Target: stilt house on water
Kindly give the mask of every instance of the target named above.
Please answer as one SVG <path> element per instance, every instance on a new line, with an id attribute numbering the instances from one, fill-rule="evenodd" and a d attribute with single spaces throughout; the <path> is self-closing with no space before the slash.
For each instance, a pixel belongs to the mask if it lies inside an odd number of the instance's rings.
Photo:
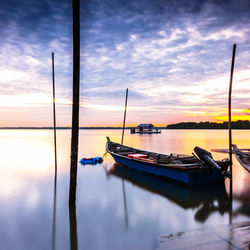
<path id="1" fill-rule="evenodd" d="M 137 133 L 142 134 L 146 134 L 161 133 L 161 130 L 157 128 L 155 128 L 153 124 L 140 124 L 135 128 L 131 128 L 131 134 Z"/>

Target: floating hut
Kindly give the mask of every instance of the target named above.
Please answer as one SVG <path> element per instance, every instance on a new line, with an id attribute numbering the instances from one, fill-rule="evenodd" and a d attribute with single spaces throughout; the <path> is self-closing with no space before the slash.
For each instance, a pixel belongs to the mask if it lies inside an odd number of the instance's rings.
<path id="1" fill-rule="evenodd" d="M 135 128 L 131 128 L 131 134 L 137 133 L 142 134 L 146 134 L 161 133 L 161 130 L 153 126 L 155 125 L 151 124 L 140 124 Z"/>

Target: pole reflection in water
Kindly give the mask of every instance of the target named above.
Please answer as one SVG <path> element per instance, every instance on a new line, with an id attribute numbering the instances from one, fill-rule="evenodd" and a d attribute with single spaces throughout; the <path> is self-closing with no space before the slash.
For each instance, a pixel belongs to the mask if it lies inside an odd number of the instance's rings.
<path id="1" fill-rule="evenodd" d="M 125 186 L 124 179 L 122 179 L 123 194 L 124 207 L 125 215 L 125 223 L 127 229 L 128 227 L 128 215 L 127 206 L 126 197 Z"/>
<path id="2" fill-rule="evenodd" d="M 232 181 L 233 177 L 232 172 L 231 170 L 230 186 L 230 191 L 229 198 L 230 202 L 229 211 L 229 224 L 232 224 L 232 217 L 233 211 L 232 212 L 233 207 L 232 209 L 233 197 L 233 186 Z M 230 150 L 229 153 L 230 165 L 230 169 L 232 169 L 232 150 Z"/>
<path id="3" fill-rule="evenodd" d="M 74 206 L 69 206 L 69 216 L 70 232 L 70 249 L 72 250 L 76 250 L 78 249 L 78 245 L 77 228 L 77 224 L 76 211 L 76 207 Z"/>
<path id="4" fill-rule="evenodd" d="M 196 188 L 192 187 L 192 188 L 161 178 L 139 172 L 135 171 L 119 165 L 115 163 L 111 169 L 110 169 L 108 174 L 113 175 L 126 180 L 137 186 L 153 193 L 159 194 L 164 197 L 185 209 L 198 208 L 194 216 L 195 220 L 202 223 L 206 221 L 209 216 L 213 213 L 217 212 L 222 215 L 228 212 L 230 207 L 230 201 L 227 194 L 224 183 L 213 185 L 209 185 L 203 186 Z"/>
<path id="5" fill-rule="evenodd" d="M 57 189 L 57 176 L 55 172 L 54 185 L 54 192 L 53 207 L 53 215 L 52 230 L 52 250 L 55 250 L 55 246 L 56 234 L 56 205 Z"/>

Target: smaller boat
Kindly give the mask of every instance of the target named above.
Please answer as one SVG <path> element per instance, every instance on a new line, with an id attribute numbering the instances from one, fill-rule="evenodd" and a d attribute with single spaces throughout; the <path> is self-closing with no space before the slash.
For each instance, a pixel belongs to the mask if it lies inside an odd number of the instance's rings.
<path id="1" fill-rule="evenodd" d="M 227 159 L 220 161 L 214 161 L 211 154 L 207 151 L 198 147 L 197 146 L 194 150 L 197 156 L 193 155 L 176 154 L 172 153 L 168 155 L 156 153 L 125 146 L 111 141 L 107 136 L 106 151 L 114 158 L 115 162 L 129 168 L 146 173 L 164 177 L 170 179 L 187 184 L 189 186 L 194 186 L 219 182 L 224 182 L 225 176 L 227 176 L 227 169 L 230 163 L 231 162 Z"/>
<path id="2" fill-rule="evenodd" d="M 243 167 L 249 172 L 250 172 L 250 149 L 239 149 L 236 144 L 232 144 L 233 149 L 232 152 L 235 156 L 236 158 Z M 229 150 L 227 149 L 212 149 L 213 152 L 224 153 L 225 153 L 229 154 Z"/>
<path id="3" fill-rule="evenodd" d="M 103 161 L 102 157 L 93 157 L 91 158 L 82 158 L 79 162 L 83 165 L 89 164 L 90 165 L 94 165 L 98 163 L 102 163 Z"/>
<path id="4" fill-rule="evenodd" d="M 242 166 L 249 172 L 250 172 L 250 150 L 248 149 L 240 149 L 236 146 L 238 145 L 233 144 L 232 147 L 233 145 L 233 152 L 235 156 Z"/>

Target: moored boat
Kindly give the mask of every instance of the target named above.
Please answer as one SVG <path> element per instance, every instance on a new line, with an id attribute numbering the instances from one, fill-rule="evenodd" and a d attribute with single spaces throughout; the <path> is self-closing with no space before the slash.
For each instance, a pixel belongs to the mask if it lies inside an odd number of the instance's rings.
<path id="1" fill-rule="evenodd" d="M 231 151 L 233 152 L 236 158 L 243 167 L 250 173 L 250 149 L 239 149 L 236 144 L 232 144 L 233 150 Z M 227 149 L 212 149 L 213 152 L 224 153 L 229 154 L 229 150 Z"/>
<path id="2" fill-rule="evenodd" d="M 211 154 L 204 150 L 197 147 L 194 149 L 198 157 L 192 155 L 176 154 L 172 153 L 168 155 L 151 152 L 130 147 L 113 142 L 107 136 L 106 150 L 112 156 L 116 163 L 135 170 L 171 179 L 187 184 L 189 186 L 194 186 L 220 182 L 224 182 L 225 174 L 230 163 L 230 160 L 217 161 L 213 161 Z"/>
<path id="3" fill-rule="evenodd" d="M 238 145 L 233 144 L 232 147 L 233 145 L 233 152 L 235 156 L 242 166 L 249 172 L 250 172 L 250 150 L 248 149 L 240 149 L 236 146 Z"/>

